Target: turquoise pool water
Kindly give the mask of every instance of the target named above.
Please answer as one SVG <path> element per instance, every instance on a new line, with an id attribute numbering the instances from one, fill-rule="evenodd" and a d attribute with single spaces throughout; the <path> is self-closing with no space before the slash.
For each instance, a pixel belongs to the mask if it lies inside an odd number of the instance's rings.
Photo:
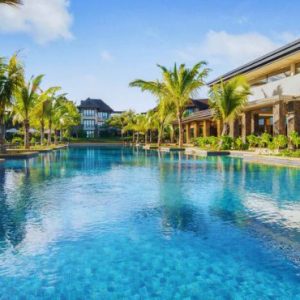
<path id="1" fill-rule="evenodd" d="M 0 299 L 300 299 L 300 170 L 244 164 L 240 159 L 222 158 L 198 159 L 182 155 L 157 153 L 118 148 L 73 148 L 39 156 L 28 161 L 10 161 L 0 165 Z"/>

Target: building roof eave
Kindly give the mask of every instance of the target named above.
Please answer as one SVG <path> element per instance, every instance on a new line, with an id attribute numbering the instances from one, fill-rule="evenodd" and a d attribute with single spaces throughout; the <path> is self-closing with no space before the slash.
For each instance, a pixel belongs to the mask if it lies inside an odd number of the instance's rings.
<path id="1" fill-rule="evenodd" d="M 210 87 L 211 86 L 223 80 L 227 80 L 235 76 L 251 71 L 268 64 L 277 60 L 281 58 L 297 52 L 300 51 L 300 39 L 298 39 L 294 41 L 277 49 L 262 56 L 228 72 L 222 75 L 207 83 Z"/>

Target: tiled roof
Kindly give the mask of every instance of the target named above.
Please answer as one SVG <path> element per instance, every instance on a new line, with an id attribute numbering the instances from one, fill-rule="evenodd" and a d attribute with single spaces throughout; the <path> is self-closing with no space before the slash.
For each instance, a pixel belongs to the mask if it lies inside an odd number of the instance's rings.
<path id="1" fill-rule="evenodd" d="M 93 109 L 97 109 L 102 112 L 113 112 L 113 109 L 104 102 L 103 100 L 99 99 L 93 99 L 87 98 L 86 100 L 82 100 L 80 105 L 79 106 L 79 110 L 80 108 Z"/>
<path id="2" fill-rule="evenodd" d="M 191 99 L 191 104 L 186 106 L 189 107 L 195 107 L 199 109 L 199 110 L 203 110 L 209 108 L 208 101 L 208 99 L 206 98 L 204 99 Z"/>
<path id="3" fill-rule="evenodd" d="M 213 113 L 211 109 L 206 109 L 204 110 L 198 111 L 194 113 L 191 114 L 183 119 L 183 123 L 188 123 L 192 121 L 200 121 L 210 119 L 213 117 Z"/>

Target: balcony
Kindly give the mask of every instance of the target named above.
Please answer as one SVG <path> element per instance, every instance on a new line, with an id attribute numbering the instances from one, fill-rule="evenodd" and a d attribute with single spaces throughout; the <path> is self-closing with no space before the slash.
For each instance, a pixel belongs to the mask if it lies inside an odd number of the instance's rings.
<path id="1" fill-rule="evenodd" d="M 252 87 L 251 90 L 252 95 L 249 98 L 249 102 L 257 100 L 270 98 L 283 95 L 288 96 L 300 96 L 300 74 L 299 74 L 292 76 L 279 80 L 265 84 L 260 86 Z"/>

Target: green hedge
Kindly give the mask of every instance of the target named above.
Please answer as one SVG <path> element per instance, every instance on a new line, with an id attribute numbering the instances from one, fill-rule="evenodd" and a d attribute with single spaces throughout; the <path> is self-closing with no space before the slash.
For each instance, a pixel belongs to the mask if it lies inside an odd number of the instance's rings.
<path id="1" fill-rule="evenodd" d="M 235 139 L 231 138 L 233 137 L 228 136 L 216 137 L 213 136 L 209 137 L 200 137 L 193 139 L 193 144 L 203 149 L 210 150 L 229 150 L 233 149 L 240 150 L 247 150 L 248 148 L 248 144 L 243 142 L 241 138 L 240 137 Z"/>
<path id="2" fill-rule="evenodd" d="M 268 133 L 264 133 L 260 136 L 252 135 L 247 136 L 245 144 L 241 137 L 233 138 L 229 136 L 215 137 L 200 137 L 193 139 L 193 144 L 203 149 L 220 150 L 246 150 L 250 148 L 268 148 L 271 150 L 281 150 L 289 148 L 296 150 L 300 148 L 300 135 L 296 132 L 292 132 L 288 137 L 284 135 L 278 135 L 273 137 Z"/>

